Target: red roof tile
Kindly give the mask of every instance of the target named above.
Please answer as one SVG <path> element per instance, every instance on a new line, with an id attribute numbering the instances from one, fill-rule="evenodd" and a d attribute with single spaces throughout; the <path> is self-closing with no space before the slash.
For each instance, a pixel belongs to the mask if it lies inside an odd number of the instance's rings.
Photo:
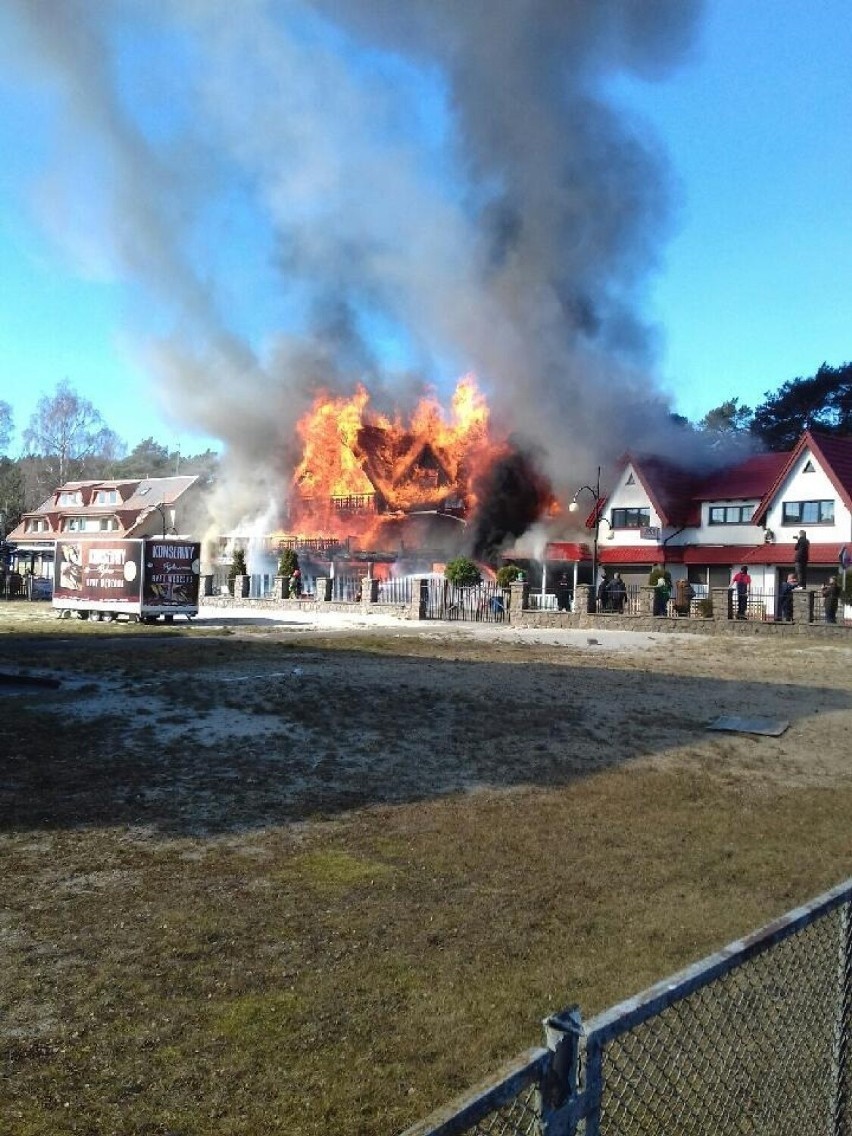
<path id="1" fill-rule="evenodd" d="M 698 478 L 694 472 L 657 457 L 631 457 L 629 459 L 663 525 L 676 526 L 693 523 L 693 497 Z"/>
<path id="2" fill-rule="evenodd" d="M 691 546 L 684 549 L 683 562 L 689 565 L 735 565 L 739 564 L 793 566 L 795 545 L 791 544 L 762 543 L 756 546 L 731 545 L 727 546 Z M 817 544 L 811 543 L 809 561 L 810 565 L 829 566 L 838 565 L 841 544 Z M 852 541 L 848 547 L 852 554 Z"/>
<path id="3" fill-rule="evenodd" d="M 572 542 L 548 542 L 545 548 L 545 558 L 549 561 L 557 561 L 580 562 L 592 559 L 591 548 L 586 543 Z"/>
<path id="4" fill-rule="evenodd" d="M 789 458 L 789 452 L 777 453 L 772 452 L 752 455 L 738 465 L 716 471 L 706 476 L 699 485 L 694 495 L 695 499 L 700 501 L 713 500 L 761 499 L 772 485 Z"/>

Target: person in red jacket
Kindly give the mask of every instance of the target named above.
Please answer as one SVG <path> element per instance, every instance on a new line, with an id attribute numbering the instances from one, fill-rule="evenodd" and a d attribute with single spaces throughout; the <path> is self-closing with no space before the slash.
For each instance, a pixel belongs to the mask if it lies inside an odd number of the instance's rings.
<path id="1" fill-rule="evenodd" d="M 732 583 L 736 590 L 737 604 L 736 618 L 743 621 L 746 617 L 748 595 L 751 584 L 751 579 L 746 567 L 744 564 L 733 578 Z"/>

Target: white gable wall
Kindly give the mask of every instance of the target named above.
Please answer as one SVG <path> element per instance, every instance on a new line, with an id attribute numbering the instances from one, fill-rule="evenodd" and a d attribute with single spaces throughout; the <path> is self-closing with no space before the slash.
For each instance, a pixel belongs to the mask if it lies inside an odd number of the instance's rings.
<path id="1" fill-rule="evenodd" d="M 766 527 L 773 532 L 777 543 L 790 543 L 796 540 L 800 529 L 804 528 L 811 543 L 825 543 L 846 542 L 852 540 L 852 513 L 843 503 L 836 489 L 825 471 L 807 448 L 780 487 L 766 516 Z M 834 524 L 805 522 L 788 524 L 783 524 L 783 505 L 785 501 L 821 501 L 830 500 L 834 502 Z M 813 466 L 813 472 L 803 472 L 809 461 Z"/>
<path id="2" fill-rule="evenodd" d="M 601 542 L 606 541 L 610 546 L 625 547 L 642 546 L 647 547 L 658 542 L 654 540 L 643 540 L 640 534 L 641 529 L 623 528 L 610 529 L 610 523 L 614 509 L 643 508 L 649 511 L 649 526 L 662 528 L 662 521 L 650 502 L 648 495 L 632 465 L 627 465 L 607 501 L 603 512 L 599 535 Z M 631 474 L 635 484 L 628 484 Z"/>

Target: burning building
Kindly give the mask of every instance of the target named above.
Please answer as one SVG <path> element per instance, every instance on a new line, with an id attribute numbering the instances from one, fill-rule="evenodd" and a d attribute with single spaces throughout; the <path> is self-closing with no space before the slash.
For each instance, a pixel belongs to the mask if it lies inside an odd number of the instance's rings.
<path id="1" fill-rule="evenodd" d="M 369 392 L 361 385 L 350 398 L 319 395 L 296 427 L 302 448 L 300 460 L 293 475 L 284 529 L 276 538 L 280 545 L 322 552 L 345 549 L 348 555 L 371 560 L 400 560 L 414 564 L 419 571 L 464 551 L 483 558 L 495 552 L 499 541 L 483 540 L 483 517 L 492 528 L 498 514 L 502 514 L 503 536 L 516 536 L 554 503 L 548 484 L 520 454 L 509 438 L 494 436 L 486 400 L 472 375 L 458 381 L 447 414 L 434 396 L 423 397 L 409 417 L 385 415 L 371 409 Z M 508 483 L 504 474 L 511 468 L 526 471 L 513 486 Z M 523 517 L 513 524 L 511 515 L 524 498 Z"/>

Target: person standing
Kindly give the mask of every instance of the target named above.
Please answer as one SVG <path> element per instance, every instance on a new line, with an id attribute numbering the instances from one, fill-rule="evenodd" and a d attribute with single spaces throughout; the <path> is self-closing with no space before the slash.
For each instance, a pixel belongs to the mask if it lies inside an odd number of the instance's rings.
<path id="1" fill-rule="evenodd" d="M 627 595 L 627 591 L 626 586 L 619 573 L 615 572 L 612 580 L 609 586 L 609 599 L 612 611 L 617 614 L 623 614 Z"/>
<path id="2" fill-rule="evenodd" d="M 733 578 L 732 582 L 736 590 L 737 603 L 736 619 L 743 620 L 746 618 L 748 595 L 751 584 L 751 579 L 747 570 L 747 566 L 743 565 Z"/>
<path id="3" fill-rule="evenodd" d="M 571 591 L 569 578 L 566 573 L 562 573 L 556 586 L 557 607 L 559 611 L 569 611 L 571 606 L 570 601 L 570 595 Z"/>
<path id="4" fill-rule="evenodd" d="M 810 543 L 807 537 L 804 529 L 801 529 L 795 547 L 794 555 L 796 574 L 799 586 L 805 588 L 807 580 L 807 570 L 809 559 L 809 553 Z"/>
<path id="5" fill-rule="evenodd" d="M 600 613 L 609 611 L 609 581 L 604 572 L 600 580 L 597 593 L 597 609 Z"/>
<path id="6" fill-rule="evenodd" d="M 675 598 L 674 609 L 679 616 L 689 616 L 691 606 L 691 602 L 695 595 L 695 591 L 692 585 L 687 578 L 679 578 L 675 584 Z"/>
<path id="7" fill-rule="evenodd" d="M 789 622 L 793 622 L 793 594 L 798 585 L 797 576 L 791 573 L 781 587 L 779 595 L 779 609 L 782 620 Z"/>
<path id="8" fill-rule="evenodd" d="M 830 623 L 836 623 L 840 589 L 835 576 L 831 576 L 822 588 L 822 594 L 824 602 L 824 614 L 825 622 Z"/>
<path id="9" fill-rule="evenodd" d="M 653 590 L 653 607 L 652 614 L 655 616 L 665 616 L 667 613 L 667 608 L 668 602 L 671 596 L 671 588 L 664 576 L 660 576 Z"/>

